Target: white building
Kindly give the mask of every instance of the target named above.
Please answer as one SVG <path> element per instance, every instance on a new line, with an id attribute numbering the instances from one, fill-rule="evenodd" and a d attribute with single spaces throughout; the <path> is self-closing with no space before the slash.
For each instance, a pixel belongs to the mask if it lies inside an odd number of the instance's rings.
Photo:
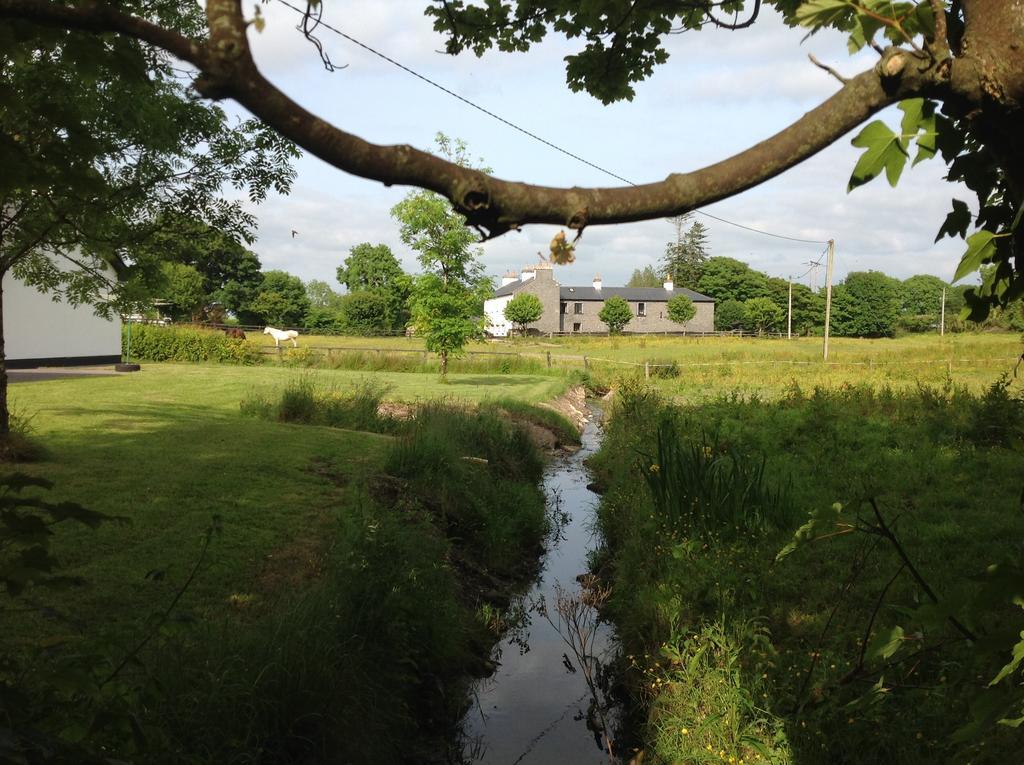
<path id="1" fill-rule="evenodd" d="M 74 306 L 65 300 L 55 301 L 52 294 L 40 292 L 34 287 L 26 285 L 9 273 L 3 277 L 3 330 L 5 345 L 6 367 L 10 369 L 44 366 L 62 366 L 119 363 L 121 359 L 121 322 L 119 318 L 107 319 L 97 316 L 89 304 Z M 54 261 L 63 270 L 72 265 L 60 258 Z M 109 272 L 112 280 L 117 278 L 112 267 Z"/>

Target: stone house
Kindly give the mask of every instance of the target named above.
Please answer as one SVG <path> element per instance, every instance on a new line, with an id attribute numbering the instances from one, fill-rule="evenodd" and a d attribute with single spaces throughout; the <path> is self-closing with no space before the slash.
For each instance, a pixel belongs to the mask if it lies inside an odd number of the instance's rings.
<path id="1" fill-rule="evenodd" d="M 605 333 L 608 327 L 597 317 L 605 301 L 612 296 L 623 297 L 629 304 L 634 317 L 624 328 L 624 333 L 705 332 L 714 331 L 714 299 L 685 288 L 675 289 L 671 279 L 667 279 L 662 288 L 603 287 L 600 276 L 595 277 L 592 285 L 584 287 L 563 286 L 554 279 L 552 266 L 546 262 L 525 268 L 520 275 L 510 272 L 503 277 L 501 286 L 485 304 L 488 334 L 498 337 L 506 337 L 513 328 L 504 316 L 504 308 L 514 296 L 523 293 L 536 294 L 543 306 L 543 314 L 537 322 L 530 324 L 528 328 L 542 334 L 557 333 Z M 667 312 L 667 301 L 679 294 L 685 295 L 693 301 L 696 311 L 694 318 L 682 325 L 669 320 Z"/>

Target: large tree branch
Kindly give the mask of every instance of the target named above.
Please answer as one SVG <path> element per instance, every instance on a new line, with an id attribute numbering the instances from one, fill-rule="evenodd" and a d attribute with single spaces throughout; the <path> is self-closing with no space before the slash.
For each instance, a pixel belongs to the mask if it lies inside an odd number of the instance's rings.
<path id="1" fill-rule="evenodd" d="M 386 183 L 415 186 L 435 191 L 450 199 L 469 222 L 494 236 L 527 223 L 559 224 L 580 230 L 588 225 L 628 222 L 679 215 L 751 188 L 806 160 L 888 105 L 910 96 L 936 95 L 942 85 L 930 57 L 895 48 L 889 49 L 875 67 L 852 78 L 833 96 L 776 135 L 732 157 L 694 172 L 673 174 L 659 182 L 629 187 L 605 188 L 552 188 L 498 179 L 407 146 L 378 146 L 329 124 L 297 104 L 262 75 L 251 58 L 240 0 L 208 0 L 206 8 L 210 40 L 204 45 L 95 1 L 69 7 L 42 0 L 0 0 L 0 17 L 15 17 L 64 28 L 120 32 L 160 47 L 200 68 L 202 75 L 196 82 L 197 90 L 210 98 L 232 98 L 297 145 L 345 172 Z"/>

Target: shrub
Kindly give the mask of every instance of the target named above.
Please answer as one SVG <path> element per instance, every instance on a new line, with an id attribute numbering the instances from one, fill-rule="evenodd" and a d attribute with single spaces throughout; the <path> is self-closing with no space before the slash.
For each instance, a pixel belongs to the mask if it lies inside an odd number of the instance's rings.
<path id="1" fill-rule="evenodd" d="M 222 332 L 189 327 L 181 327 L 144 324 L 134 324 L 124 327 L 122 335 L 122 354 L 127 352 L 128 332 L 131 331 L 131 359 L 145 361 L 206 362 L 210 361 L 250 365 L 261 363 L 263 357 L 259 345 L 250 341 L 231 338 Z"/>

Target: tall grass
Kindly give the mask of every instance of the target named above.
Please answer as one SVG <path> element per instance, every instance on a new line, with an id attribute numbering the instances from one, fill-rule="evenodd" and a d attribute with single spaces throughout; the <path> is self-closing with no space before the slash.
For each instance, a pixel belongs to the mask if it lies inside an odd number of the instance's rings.
<path id="1" fill-rule="evenodd" d="M 325 383 L 309 374 L 291 379 L 277 394 L 252 390 L 240 404 L 242 415 L 283 422 L 297 423 L 376 432 L 392 432 L 397 427 L 394 421 L 380 414 L 380 406 L 388 391 L 387 386 L 368 378 L 345 390 Z"/>
<path id="2" fill-rule="evenodd" d="M 523 563 L 523 547 L 536 547 L 548 529 L 542 494 L 537 486 L 543 467 L 542 457 L 523 430 L 487 409 L 471 411 L 434 401 L 419 408 L 404 435 L 395 441 L 386 457 L 385 468 L 389 474 L 403 480 L 413 493 L 425 498 L 422 504 L 438 517 L 457 546 L 488 562 L 497 571 L 512 572 Z"/>
<path id="3" fill-rule="evenodd" d="M 700 439 L 684 439 L 671 417 L 664 417 L 658 427 L 655 453 L 639 468 L 646 481 L 659 517 L 667 531 L 676 539 L 730 537 L 740 534 L 758 534 L 770 528 L 787 528 L 793 526 L 799 516 L 794 510 L 785 485 L 773 486 L 767 475 L 767 456 L 743 456 L 703 434 Z"/>

